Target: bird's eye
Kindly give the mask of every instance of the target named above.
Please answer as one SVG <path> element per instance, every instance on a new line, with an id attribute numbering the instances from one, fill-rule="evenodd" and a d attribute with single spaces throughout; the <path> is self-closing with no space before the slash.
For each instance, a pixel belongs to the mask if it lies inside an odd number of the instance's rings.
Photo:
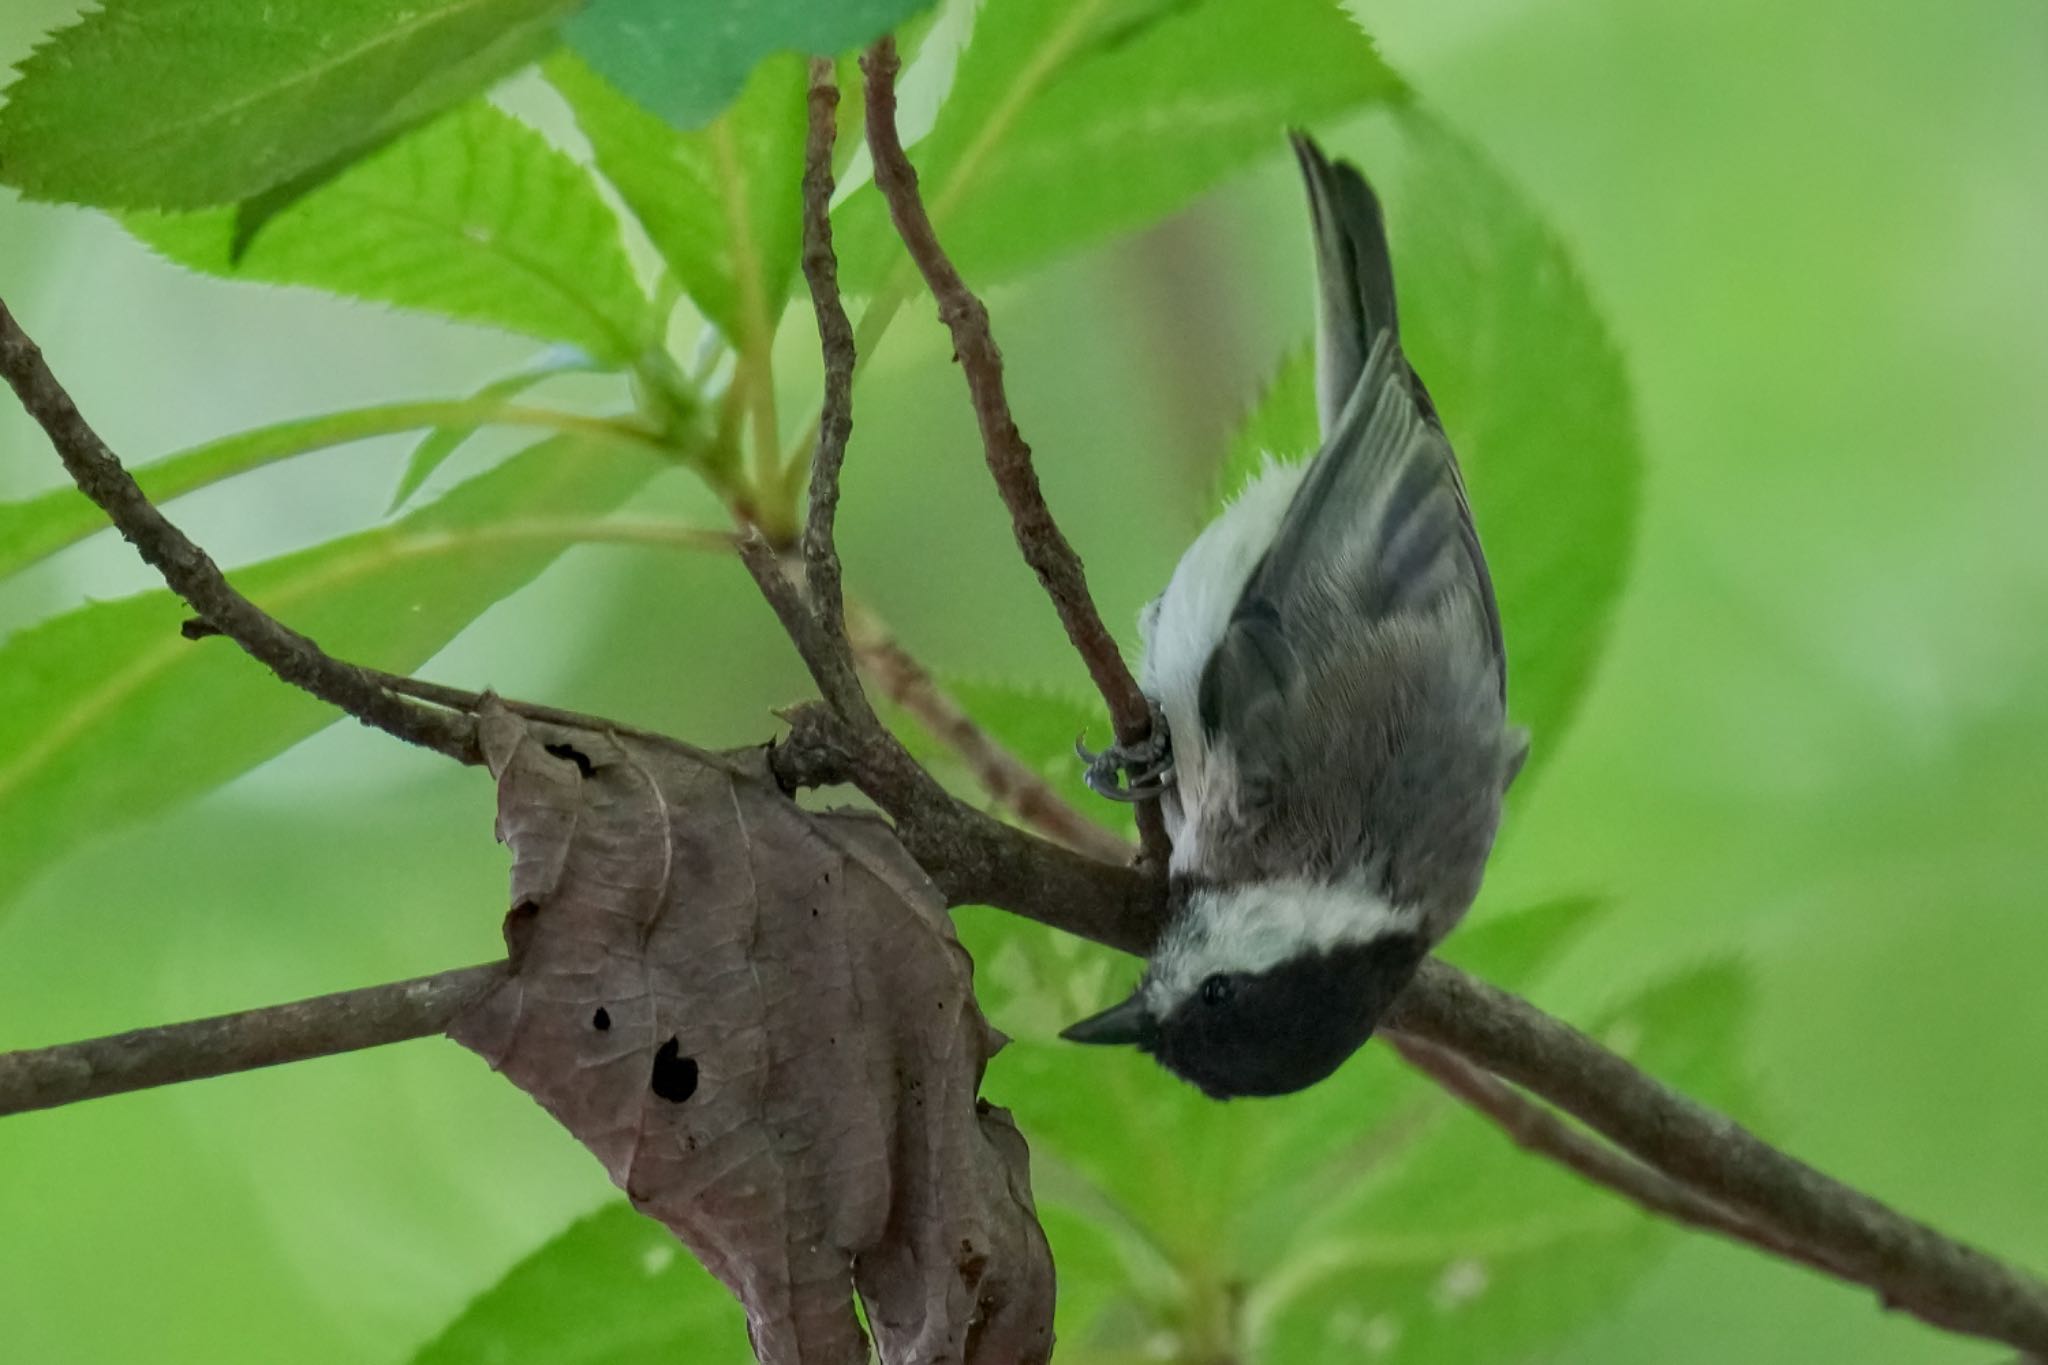
<path id="1" fill-rule="evenodd" d="M 1204 1004 L 1213 1007 L 1222 1005 L 1228 1002 L 1234 993 L 1235 983 L 1228 974 L 1217 974 L 1207 977 L 1200 985 L 1200 997 Z"/>

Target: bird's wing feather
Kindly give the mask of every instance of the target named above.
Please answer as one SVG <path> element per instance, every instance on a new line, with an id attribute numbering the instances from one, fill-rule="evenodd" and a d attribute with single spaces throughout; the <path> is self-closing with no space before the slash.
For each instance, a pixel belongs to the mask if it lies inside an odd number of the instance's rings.
<path id="1" fill-rule="evenodd" d="M 1312 666 L 1321 650 L 1397 615 L 1427 610 L 1449 595 L 1467 593 L 1476 603 L 1504 699 L 1504 653 L 1494 595 L 1456 461 L 1424 389 L 1400 350 L 1387 245 L 1377 201 L 1354 167 L 1329 162 L 1308 138 L 1296 136 L 1295 144 L 1311 191 L 1320 285 L 1319 389 L 1324 392 L 1325 439 L 1262 560 L 1252 574 L 1202 678 L 1200 713 L 1205 729 L 1230 736 L 1242 757 L 1260 750 L 1302 668 Z M 1326 400 L 1332 385 L 1349 384 L 1334 413 Z"/>

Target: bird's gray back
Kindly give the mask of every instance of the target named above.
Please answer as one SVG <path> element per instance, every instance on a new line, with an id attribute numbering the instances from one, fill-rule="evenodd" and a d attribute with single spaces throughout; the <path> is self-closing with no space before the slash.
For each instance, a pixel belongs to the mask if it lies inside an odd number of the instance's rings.
<path id="1" fill-rule="evenodd" d="M 1499 820 L 1501 795 L 1519 748 L 1506 727 L 1490 667 L 1488 633 L 1471 599 L 1450 595 L 1427 610 L 1390 615 L 1362 632 L 1354 619 L 1318 624 L 1319 607 L 1310 597 L 1297 605 L 1300 638 L 1318 644 L 1302 653 L 1273 745 L 1257 753 L 1218 754 L 1234 775 L 1233 801 L 1214 810 L 1200 838 L 1208 870 L 1243 880 L 1304 876 L 1333 883 L 1359 879 L 1389 904 L 1420 908 L 1431 941 L 1447 932 L 1475 896 Z"/>

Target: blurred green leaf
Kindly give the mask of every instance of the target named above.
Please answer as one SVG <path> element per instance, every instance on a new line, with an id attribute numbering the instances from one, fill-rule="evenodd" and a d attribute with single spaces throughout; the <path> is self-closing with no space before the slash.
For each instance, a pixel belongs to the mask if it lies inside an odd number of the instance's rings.
<path id="1" fill-rule="evenodd" d="M 1593 898 L 1575 897 L 1543 902 L 1521 910 L 1498 914 L 1483 899 L 1477 908 L 1439 948 L 1435 954 L 1504 989 L 1520 992 L 1590 928 L 1609 907 Z"/>
<path id="2" fill-rule="evenodd" d="M 1627 369 L 1568 252 L 1538 211 L 1471 146 L 1418 110 L 1400 120 L 1413 154 L 1393 225 L 1405 349 L 1429 386 L 1466 471 L 1475 515 L 1493 571 L 1507 640 L 1510 712 L 1532 731 L 1531 770 L 1556 753 L 1602 653 L 1631 562 L 1639 504 L 1642 457 Z"/>
<path id="3" fill-rule="evenodd" d="M 592 147 L 598 168 L 617 188 L 701 313 L 735 344 L 771 337 L 797 268 L 801 236 L 801 174 L 806 125 L 804 61 L 794 56 L 770 58 L 759 66 L 732 107 L 701 131 L 680 134 L 639 106 L 572 54 L 562 53 L 545 64 L 546 75 L 567 100 Z"/>
<path id="4" fill-rule="evenodd" d="M 589 174 L 530 127 L 484 101 L 474 101 L 384 147 L 277 212 L 235 260 L 236 211 L 230 207 L 180 215 L 131 214 L 123 222 L 142 240 L 181 266 L 228 278 L 310 286 L 567 343 L 615 365 L 633 361 L 658 334 L 651 305 L 637 283 L 620 238 L 619 224 Z"/>
<path id="5" fill-rule="evenodd" d="M 1142 1359 L 1145 1346 L 1154 1333 L 1145 1301 L 1132 1287 L 1127 1261 L 1112 1231 L 1101 1222 L 1056 1204 L 1040 1206 L 1041 1222 L 1056 1252 L 1058 1277 L 1055 1326 L 1057 1345 L 1055 1359 L 1065 1365 Z M 1048 1178 L 1047 1164 L 1034 1153 L 1032 1177 L 1035 1188 L 1043 1188 Z"/>
<path id="6" fill-rule="evenodd" d="M 973 37 L 961 58 L 951 94 L 914 154 L 930 214 L 952 258 L 971 282 L 982 287 L 1106 237 L 1158 219 L 1245 165 L 1281 150 L 1284 127 L 1322 119 L 1365 103 L 1398 99 L 1404 88 L 1337 0 L 990 0 L 978 14 Z M 903 260 L 881 198 L 871 183 L 849 196 L 834 218 L 846 288 L 872 294 Z"/>
<path id="7" fill-rule="evenodd" d="M 1400 119 L 1414 156 L 1390 221 L 1405 349 L 1431 391 L 1463 468 L 1498 595 L 1508 649 L 1511 713 L 1533 733 L 1531 758 L 1515 790 L 1526 791 L 1530 772 L 1556 752 L 1598 660 L 1627 572 L 1633 545 L 1642 455 L 1634 426 L 1632 394 L 1624 365 L 1567 252 L 1530 204 L 1470 147 L 1412 107 Z M 1268 455 L 1285 460 L 1312 454 L 1318 444 L 1312 347 L 1292 351 L 1232 441 L 1219 478 L 1219 505 L 1260 471 Z"/>
<path id="8" fill-rule="evenodd" d="M 1613 1194 L 1516 1148 L 1492 1123 L 1459 1106 L 1395 1166 L 1348 1198 L 1331 1190 L 1285 1262 L 1248 1295 L 1247 1331 L 1258 1360 L 1282 1362 L 1358 1357 L 1448 1365 L 1528 1358 L 1546 1350 L 1603 1310 L 1648 1268 L 1667 1228 Z M 1595 1032 L 1611 1045 L 1623 1045 L 1638 1064 L 1681 1089 L 1726 1103 L 1740 1094 L 1741 1036 L 1751 1000 L 1747 979 L 1731 966 L 1711 966 L 1663 981 L 1635 996 Z"/>
<path id="9" fill-rule="evenodd" d="M 447 422 L 439 425 L 413 449 L 387 511 L 396 513 L 457 450 L 487 424 L 485 420 Z M 495 406 L 506 402 L 547 379 L 568 372 L 595 368 L 589 358 L 574 350 L 564 355 L 549 356 L 537 364 L 480 387 L 470 402 Z"/>
<path id="10" fill-rule="evenodd" d="M 289 421 L 230 435 L 134 468 L 132 472 L 151 501 L 161 504 L 247 471 L 306 453 L 366 439 L 437 426 L 474 428 L 487 423 L 561 429 L 596 428 L 604 421 L 540 408 L 514 407 L 494 398 L 435 400 L 378 405 Z M 66 486 L 0 506 L 0 580 L 109 526 L 104 513 L 74 488 Z M 619 438 L 626 439 L 628 429 L 620 426 Z"/>
<path id="11" fill-rule="evenodd" d="M 1272 463 L 1290 463 L 1313 456 L 1320 442 L 1315 392 L 1315 357 L 1312 341 L 1290 350 L 1234 433 L 1219 470 L 1212 500 L 1215 513 L 1235 498 Z"/>
<path id="12" fill-rule="evenodd" d="M 171 594 L 159 591 L 81 608 L 20 632 L 0 644 L 0 866 L 9 870 L 0 898 L 23 888 L 31 872 L 92 835 L 150 816 L 226 782 L 335 721 L 333 708 L 287 687 L 225 640 L 185 641 L 178 628 L 191 612 Z M 391 670 L 410 670 L 437 652 L 471 620 L 539 575 L 567 546 L 563 534 L 521 535 L 522 518 L 597 517 L 613 509 L 662 467 L 656 459 L 568 437 L 536 445 L 395 523 L 235 571 L 231 578 L 252 599 L 339 656 Z"/>
<path id="13" fill-rule="evenodd" d="M 0 113 L 0 177 L 29 197 L 121 209 L 193 209 L 245 199 L 426 119 L 539 55 L 553 40 L 553 24 L 579 0 L 269 0 L 259 5 L 139 0 L 108 0 L 50 38 L 25 61 Z"/>
<path id="14" fill-rule="evenodd" d="M 623 93 L 679 129 L 695 129 L 710 121 L 730 102 L 756 67 L 772 55 L 838 54 L 868 43 L 932 4 L 934 0 L 835 0 L 828 5 L 809 0 L 590 0 L 562 29 L 568 45 Z"/>
<path id="15" fill-rule="evenodd" d="M 665 1228 L 619 1201 L 581 1219 L 520 1262 L 412 1358 L 415 1365 L 672 1365 L 676 1362 L 741 1365 L 752 1361 L 743 1312 L 730 1293 L 699 1265 Z"/>

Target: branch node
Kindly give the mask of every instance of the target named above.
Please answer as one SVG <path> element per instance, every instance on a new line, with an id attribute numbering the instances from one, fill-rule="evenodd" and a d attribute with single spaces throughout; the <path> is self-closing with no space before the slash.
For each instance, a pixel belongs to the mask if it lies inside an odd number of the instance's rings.
<path id="1" fill-rule="evenodd" d="M 1118 742 L 1134 746 L 1150 735 L 1151 711 L 1092 600 L 1081 560 L 1054 520 L 1036 476 L 1031 451 L 1016 426 L 1005 392 L 1002 358 L 983 301 L 969 288 L 941 245 L 919 191 L 917 175 L 903 148 L 896 124 L 895 80 L 901 65 L 893 38 L 883 37 L 861 58 L 866 81 L 867 135 L 874 162 L 874 177 L 899 235 L 934 296 L 940 318 L 947 325 L 978 421 L 985 457 L 1010 516 L 1017 544 L 1056 608 L 1070 642 L 1082 658 L 1109 711 Z M 1169 845 L 1156 802 L 1137 806 L 1143 862 L 1163 873 Z"/>

